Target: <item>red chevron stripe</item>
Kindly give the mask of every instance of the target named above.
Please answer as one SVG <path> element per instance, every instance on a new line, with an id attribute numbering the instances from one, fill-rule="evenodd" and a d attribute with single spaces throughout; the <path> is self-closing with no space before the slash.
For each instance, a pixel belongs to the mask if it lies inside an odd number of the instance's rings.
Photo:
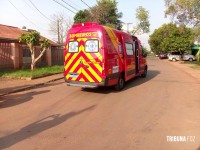
<path id="1" fill-rule="evenodd" d="M 83 68 L 88 75 L 95 81 L 93 82 L 98 82 L 98 81 L 95 77 L 87 68 Z"/>
<path id="2" fill-rule="evenodd" d="M 69 57 L 66 59 L 65 63 L 66 65 L 68 61 L 69 63 L 69 61 L 73 56 L 75 53 L 70 53 Z"/>
<path id="3" fill-rule="evenodd" d="M 74 63 L 76 63 L 81 56 L 81 54 L 82 53 L 78 54 L 76 58 L 73 60 L 72 61 L 68 68 L 67 68 L 66 72 L 69 72 L 72 67 L 73 67 Z"/>
<path id="4" fill-rule="evenodd" d="M 80 81 L 81 78 L 83 78 L 85 82 L 89 82 L 89 80 L 81 73 L 77 79 L 76 80 L 76 81 Z"/>

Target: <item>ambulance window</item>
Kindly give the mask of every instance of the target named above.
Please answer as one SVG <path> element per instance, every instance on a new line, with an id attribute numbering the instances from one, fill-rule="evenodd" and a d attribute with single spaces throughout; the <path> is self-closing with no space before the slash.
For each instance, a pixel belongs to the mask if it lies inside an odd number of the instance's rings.
<path id="1" fill-rule="evenodd" d="M 68 43 L 70 44 L 69 45 L 68 52 L 73 53 L 79 52 L 78 51 L 78 42 L 76 41 L 72 41 Z"/>
<path id="2" fill-rule="evenodd" d="M 133 48 L 132 44 L 128 43 L 125 43 L 126 51 L 127 55 L 131 55 L 129 56 L 133 55 Z"/>
<path id="3" fill-rule="evenodd" d="M 90 52 L 88 53 L 93 52 L 95 52 L 93 53 L 98 52 L 99 43 L 98 40 L 87 40 L 85 44 L 85 52 Z"/>

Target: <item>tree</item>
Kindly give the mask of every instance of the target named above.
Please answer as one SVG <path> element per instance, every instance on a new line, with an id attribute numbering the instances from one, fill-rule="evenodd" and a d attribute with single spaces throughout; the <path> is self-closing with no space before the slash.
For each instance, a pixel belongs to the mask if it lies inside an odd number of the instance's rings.
<path id="1" fill-rule="evenodd" d="M 80 10 L 74 17 L 74 22 L 75 24 L 80 23 L 92 21 L 91 18 L 91 13 L 89 11 L 85 9 L 86 10 Z"/>
<path id="2" fill-rule="evenodd" d="M 122 17 L 122 13 L 119 13 L 117 7 L 117 2 L 114 0 L 98 0 L 96 5 L 92 7 L 88 10 L 80 11 L 75 15 L 74 20 L 75 23 L 80 23 L 88 21 L 92 21 L 100 23 L 99 24 L 108 26 L 121 30 L 122 27 L 122 23 L 119 19 Z"/>
<path id="3" fill-rule="evenodd" d="M 165 15 L 168 16 L 168 15 L 171 16 L 172 19 L 179 22 L 181 24 L 187 25 L 189 24 L 195 27 L 200 25 L 200 1 L 198 0 L 165 0 L 165 4 L 167 8 L 165 12 Z"/>
<path id="4" fill-rule="evenodd" d="M 141 6 L 139 6 L 136 10 L 136 17 L 138 21 L 137 25 L 136 26 L 132 31 L 133 34 L 138 33 L 138 34 L 143 33 L 149 33 L 150 31 L 149 26 L 150 28 L 149 17 L 149 13 L 146 9 Z"/>
<path id="5" fill-rule="evenodd" d="M 199 35 L 200 29 L 200 1 L 198 0 L 165 0 L 166 9 L 165 14 L 166 18 L 168 16 L 170 16 L 173 21 L 177 24 L 181 25 L 185 25 L 193 28 L 194 29 L 193 31 L 195 35 L 195 37 L 198 43 L 199 43 L 200 39 Z"/>
<path id="6" fill-rule="evenodd" d="M 182 53 L 191 49 L 191 46 L 194 42 L 194 37 L 191 29 L 186 27 L 187 26 L 181 26 L 177 27 L 175 24 L 171 23 L 169 24 L 165 24 L 161 27 L 155 30 L 153 34 L 151 36 L 150 34 L 149 43 L 151 48 L 153 52 L 157 54 L 158 53 L 165 52 L 178 51 Z"/>
<path id="7" fill-rule="evenodd" d="M 33 71 L 35 67 L 36 63 L 42 56 L 44 54 L 48 47 L 50 47 L 50 44 L 47 39 L 41 40 L 40 37 L 40 33 L 35 31 L 31 31 L 33 32 L 29 32 L 25 34 L 21 34 L 19 38 L 19 42 L 25 42 L 28 46 L 30 50 L 31 54 L 31 70 Z M 40 46 L 41 49 L 40 52 L 39 56 L 36 58 L 35 59 L 35 54 L 36 46 Z"/>
<path id="8" fill-rule="evenodd" d="M 57 13 L 59 14 L 55 14 L 51 17 L 52 19 L 50 20 L 52 20 L 50 24 L 50 33 L 56 37 L 57 41 L 59 44 L 63 44 L 65 41 L 66 34 L 69 29 L 72 25 L 73 24 L 70 18 L 67 19 L 67 21 L 63 13 Z"/>

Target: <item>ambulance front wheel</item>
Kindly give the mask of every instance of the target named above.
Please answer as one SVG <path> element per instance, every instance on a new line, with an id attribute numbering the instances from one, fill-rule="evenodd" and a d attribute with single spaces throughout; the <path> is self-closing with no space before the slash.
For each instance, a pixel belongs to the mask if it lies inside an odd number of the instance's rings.
<path id="1" fill-rule="evenodd" d="M 124 84 L 125 82 L 123 77 L 121 76 L 123 75 L 120 75 L 118 81 L 119 82 L 115 85 L 115 89 L 118 91 L 122 90 L 124 88 Z"/>

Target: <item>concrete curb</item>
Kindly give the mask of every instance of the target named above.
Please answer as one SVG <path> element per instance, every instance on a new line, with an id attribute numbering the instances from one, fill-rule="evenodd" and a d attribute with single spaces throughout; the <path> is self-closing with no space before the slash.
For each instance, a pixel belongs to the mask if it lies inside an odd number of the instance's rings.
<path id="1" fill-rule="evenodd" d="M 24 91 L 36 88 L 37 87 L 50 83 L 61 79 L 64 79 L 64 77 L 60 77 L 60 78 L 53 79 L 46 82 L 35 84 L 20 88 L 10 91 L 8 91 L 4 93 L 0 94 L 0 97 L 3 96 L 10 94 Z"/>

